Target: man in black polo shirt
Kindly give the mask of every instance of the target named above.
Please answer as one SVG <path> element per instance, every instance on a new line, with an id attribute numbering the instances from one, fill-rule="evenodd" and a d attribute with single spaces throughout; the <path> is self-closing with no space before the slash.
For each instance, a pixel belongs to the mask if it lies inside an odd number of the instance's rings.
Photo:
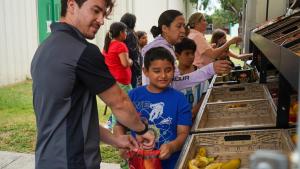
<path id="1" fill-rule="evenodd" d="M 85 40 L 87 39 L 93 39 L 99 28 L 104 22 L 104 17 L 108 15 L 113 7 L 113 2 L 110 0 L 62 0 L 62 5 L 61 22 L 51 24 L 52 33 L 38 48 L 32 61 L 31 70 L 33 81 L 33 101 L 37 125 L 36 164 L 36 169 L 98 169 L 100 166 L 100 159 L 99 144 L 100 140 L 119 148 L 134 149 L 139 148 L 137 143 L 131 136 L 114 136 L 107 130 L 99 125 L 96 100 L 96 94 L 112 109 L 119 122 L 131 129 L 139 132 L 138 142 L 150 147 L 154 145 L 154 135 L 148 131 L 147 124 L 142 122 L 127 95 L 117 86 L 115 81 L 109 72 L 104 62 L 104 58 L 97 47 Z"/>

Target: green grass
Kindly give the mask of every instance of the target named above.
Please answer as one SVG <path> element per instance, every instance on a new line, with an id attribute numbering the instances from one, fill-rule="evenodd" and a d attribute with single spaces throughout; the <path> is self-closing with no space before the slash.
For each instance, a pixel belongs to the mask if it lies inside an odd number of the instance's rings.
<path id="1" fill-rule="evenodd" d="M 30 81 L 25 81 L 25 82 L 14 85 L 3 87 L 0 88 L 0 151 L 7 151 L 27 153 L 34 153 L 35 146 L 36 140 L 36 129 L 35 116 L 33 111 L 32 100 L 32 92 L 31 88 L 32 82 Z M 103 162 L 115 163 L 119 163 L 121 161 L 118 154 L 117 150 L 109 145 L 102 144 L 100 145 Z M 105 124 L 111 112 L 108 108 L 105 116 L 103 115 L 105 104 L 99 99 L 97 99 L 98 108 L 99 116 L 99 120 L 101 124 Z"/>

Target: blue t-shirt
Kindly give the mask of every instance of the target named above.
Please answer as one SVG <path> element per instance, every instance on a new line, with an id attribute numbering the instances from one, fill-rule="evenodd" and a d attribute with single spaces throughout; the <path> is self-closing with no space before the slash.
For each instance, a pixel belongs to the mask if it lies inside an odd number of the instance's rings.
<path id="1" fill-rule="evenodd" d="M 160 93 L 152 93 L 147 90 L 145 85 L 132 90 L 129 92 L 129 96 L 132 101 L 136 107 L 137 111 L 141 113 L 141 117 L 143 117 L 147 119 L 150 126 L 155 129 L 158 135 L 155 146 L 156 149 L 159 149 L 161 145 L 169 142 L 176 139 L 177 135 L 177 125 L 181 125 L 192 126 L 192 116 L 191 109 L 190 105 L 184 95 L 180 92 L 172 88 L 167 88 Z M 179 151 L 172 154 L 170 158 L 162 161 L 163 169 L 174 169 L 180 154 L 180 151 Z"/>

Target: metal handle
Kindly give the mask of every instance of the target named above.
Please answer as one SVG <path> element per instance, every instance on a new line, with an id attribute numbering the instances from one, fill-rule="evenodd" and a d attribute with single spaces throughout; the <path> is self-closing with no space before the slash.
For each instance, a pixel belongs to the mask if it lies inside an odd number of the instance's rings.
<path id="1" fill-rule="evenodd" d="M 231 88 L 228 90 L 232 92 L 239 91 L 245 91 L 245 87 L 233 87 L 235 88 Z"/>
<path id="2" fill-rule="evenodd" d="M 231 136 L 224 136 L 224 140 L 227 141 L 240 141 L 251 140 L 251 135 L 233 135 Z"/>

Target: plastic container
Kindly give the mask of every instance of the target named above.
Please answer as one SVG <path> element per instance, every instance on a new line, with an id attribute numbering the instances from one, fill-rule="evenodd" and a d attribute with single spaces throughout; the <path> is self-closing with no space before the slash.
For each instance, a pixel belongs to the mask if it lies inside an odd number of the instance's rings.
<path id="1" fill-rule="evenodd" d="M 259 130 L 237 131 L 223 132 L 205 133 L 201 133 L 190 135 L 183 148 L 179 159 L 176 168 L 181 169 L 188 169 L 188 162 L 196 156 L 197 150 L 201 147 L 205 147 L 207 151 L 207 156 L 218 156 L 217 161 L 221 162 L 225 162 L 232 159 L 241 158 L 241 169 L 247 169 L 250 167 L 249 160 L 250 155 L 255 151 L 263 149 L 268 150 L 276 150 L 285 154 L 291 153 L 294 149 L 291 144 L 291 140 L 283 130 L 277 129 L 269 129 L 267 130 Z"/>
<path id="2" fill-rule="evenodd" d="M 233 85 L 221 87 L 214 87 L 208 90 L 209 94 L 207 103 L 214 102 L 234 101 L 248 100 L 259 99 L 271 99 L 270 93 L 265 85 L 254 83 L 256 84 L 245 84 Z"/>
<path id="3" fill-rule="evenodd" d="M 276 113 L 273 105 L 270 100 L 260 99 L 261 100 L 237 101 L 232 102 L 212 103 L 204 103 L 201 107 L 197 116 L 194 124 L 192 128 L 192 132 L 211 131 L 229 130 L 236 129 L 259 128 L 264 127 L 276 127 Z"/>

